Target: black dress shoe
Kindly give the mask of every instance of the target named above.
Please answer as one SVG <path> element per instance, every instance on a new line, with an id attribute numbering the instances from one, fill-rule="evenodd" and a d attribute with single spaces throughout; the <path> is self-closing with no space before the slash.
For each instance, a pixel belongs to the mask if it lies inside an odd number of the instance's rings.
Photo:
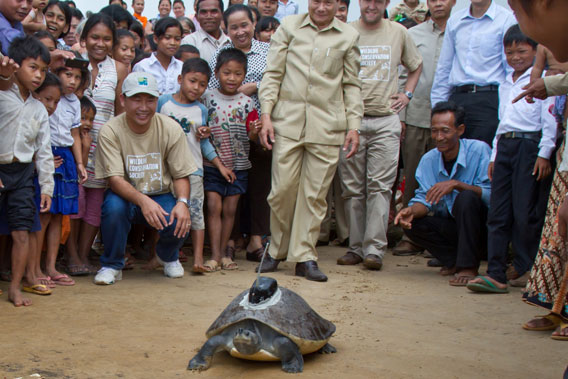
<path id="1" fill-rule="evenodd" d="M 259 265 L 255 270 L 255 272 L 259 272 L 263 273 L 270 272 L 275 272 L 277 269 L 278 264 L 282 261 L 273 258 L 267 253 L 262 263 L 262 267 Z"/>
<path id="2" fill-rule="evenodd" d="M 313 281 L 324 282 L 328 280 L 327 276 L 322 272 L 319 269 L 316 261 L 308 261 L 306 262 L 297 263 L 295 269 L 295 275 L 304 277 L 309 280 Z"/>

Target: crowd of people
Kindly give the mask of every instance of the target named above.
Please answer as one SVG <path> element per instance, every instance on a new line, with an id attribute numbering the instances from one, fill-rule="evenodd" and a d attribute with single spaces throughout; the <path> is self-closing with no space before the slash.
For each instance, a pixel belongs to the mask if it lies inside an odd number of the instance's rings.
<path id="1" fill-rule="evenodd" d="M 314 281 L 328 281 L 317 265 L 317 245 L 331 244 L 347 248 L 337 263 L 381 270 L 390 243 L 389 230 L 402 227 L 405 235 L 392 250 L 394 255 L 430 255 L 429 266 L 438 267 L 451 285 L 488 293 L 507 293 L 509 286 L 525 287 L 524 301 L 549 309 L 551 314 L 525 323 L 526 330 L 556 330 L 551 337 L 568 340 L 566 293 L 566 225 L 568 181 L 564 145 L 568 60 L 557 41 L 540 32 L 530 21 L 531 5 L 522 0 L 510 1 L 515 14 L 490 0 L 471 0 L 469 7 L 452 11 L 456 0 L 405 0 L 388 12 L 389 0 L 359 0 L 361 17 L 347 24 L 349 0 L 309 0 L 308 13 L 300 15 L 295 0 L 229 0 L 195 0 L 193 15 L 187 16 L 184 0 L 160 0 L 157 18 L 145 16 L 144 0 L 132 0 L 130 13 L 124 0 L 112 0 L 97 13 L 79 11 L 73 1 L 11 0 L 0 2 L 0 235 L 0 275 L 10 283 L 8 298 L 17 307 L 32 304 L 21 292 L 49 296 L 57 286 L 74 286 L 73 276 L 94 275 L 95 284 L 113 285 L 146 247 L 149 268 L 161 267 L 168 278 L 184 277 L 182 245 L 191 240 L 194 273 L 237 269 L 236 251 L 244 248 L 247 260 L 261 262 L 256 271 L 274 272 L 282 260 L 295 263 L 295 274 Z M 100 267 L 89 260 L 93 246 L 100 247 Z M 479 275 L 480 261 L 488 259 L 487 275 Z"/>

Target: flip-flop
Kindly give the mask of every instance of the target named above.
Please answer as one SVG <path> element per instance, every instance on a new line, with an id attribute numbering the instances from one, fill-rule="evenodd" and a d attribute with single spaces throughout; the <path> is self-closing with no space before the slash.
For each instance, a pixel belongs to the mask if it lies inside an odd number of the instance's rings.
<path id="1" fill-rule="evenodd" d="M 562 319 L 558 316 L 552 313 L 547 315 L 541 316 L 535 316 L 535 319 L 545 319 L 549 320 L 552 324 L 546 326 L 534 327 L 529 326 L 528 323 L 526 323 L 522 325 L 523 329 L 530 331 L 544 331 L 555 330 L 562 323 Z"/>
<path id="2" fill-rule="evenodd" d="M 40 281 L 44 281 L 48 283 L 43 285 L 45 285 L 49 288 L 51 289 L 56 288 L 56 286 L 54 282 L 52 281 L 51 277 L 47 276 L 45 277 L 40 277 L 36 279 Z M 44 283 L 39 283 L 42 284 Z"/>
<path id="3" fill-rule="evenodd" d="M 71 286 L 75 285 L 75 281 L 65 274 L 61 274 L 51 278 L 52 281 L 56 284 L 62 286 Z M 64 279 L 68 279 L 69 280 L 64 280 Z"/>
<path id="4" fill-rule="evenodd" d="M 246 252 L 246 260 L 256 262 L 260 262 L 263 254 L 264 252 L 264 248 L 262 247 L 251 252 L 247 251 Z"/>
<path id="5" fill-rule="evenodd" d="M 211 260 L 206 261 L 203 265 L 203 268 L 204 266 L 206 272 L 215 272 L 220 270 L 221 268 L 216 260 L 211 259 Z"/>
<path id="6" fill-rule="evenodd" d="M 237 270 L 238 268 L 238 264 L 228 257 L 223 257 L 221 260 L 221 268 L 224 270 Z"/>
<path id="7" fill-rule="evenodd" d="M 449 285 L 452 286 L 463 287 L 468 285 L 469 280 L 475 279 L 475 275 L 461 275 L 455 274 L 452 279 L 449 280 Z"/>
<path id="8" fill-rule="evenodd" d="M 43 296 L 51 295 L 52 291 L 52 290 L 48 289 L 48 287 L 42 284 L 34 284 L 36 285 L 28 286 L 23 286 L 22 290 L 25 292 L 31 293 Z"/>
<path id="9" fill-rule="evenodd" d="M 568 335 L 551 335 L 551 338 L 556 340 L 567 341 L 568 341 Z M 561 322 L 558 328 L 561 330 L 568 328 L 568 323 L 562 322 Z"/>
<path id="10" fill-rule="evenodd" d="M 490 280 L 483 276 L 476 276 L 481 279 L 486 283 L 468 283 L 466 287 L 470 290 L 474 292 L 491 293 L 495 293 L 499 294 L 508 293 L 508 288 L 502 289 L 495 286 Z"/>

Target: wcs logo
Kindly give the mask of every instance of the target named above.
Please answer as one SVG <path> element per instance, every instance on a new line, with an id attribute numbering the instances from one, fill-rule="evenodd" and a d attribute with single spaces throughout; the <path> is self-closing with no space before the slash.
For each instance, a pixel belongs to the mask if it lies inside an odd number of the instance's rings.
<path id="1" fill-rule="evenodd" d="M 148 86 L 148 78 L 146 77 L 140 77 L 142 78 L 138 78 L 138 84 L 144 86 Z"/>

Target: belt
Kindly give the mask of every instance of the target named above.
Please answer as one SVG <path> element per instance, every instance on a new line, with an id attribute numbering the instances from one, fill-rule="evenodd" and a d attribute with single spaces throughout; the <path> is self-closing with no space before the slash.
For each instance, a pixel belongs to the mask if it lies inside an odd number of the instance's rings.
<path id="1" fill-rule="evenodd" d="M 500 135 L 501 138 L 514 139 L 527 139 L 532 140 L 538 143 L 541 139 L 542 134 L 539 130 L 539 132 L 510 132 L 504 133 Z"/>
<path id="2" fill-rule="evenodd" d="M 489 92 L 498 91 L 499 86 L 497 85 L 492 85 L 480 86 L 473 84 L 467 84 L 469 85 L 465 85 L 454 87 L 453 92 L 456 93 L 468 93 L 485 92 Z"/>

